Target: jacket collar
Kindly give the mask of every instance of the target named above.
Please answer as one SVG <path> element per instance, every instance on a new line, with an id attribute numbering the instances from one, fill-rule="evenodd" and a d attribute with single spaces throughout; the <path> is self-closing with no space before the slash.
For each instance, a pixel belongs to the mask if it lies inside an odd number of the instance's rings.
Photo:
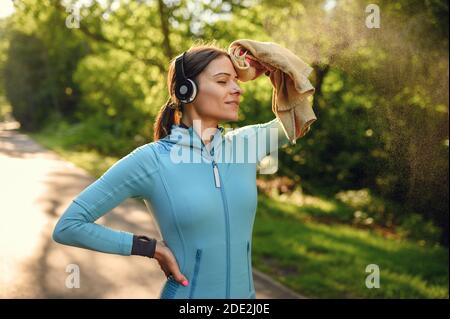
<path id="1" fill-rule="evenodd" d="M 188 127 L 184 123 L 178 124 L 180 125 L 174 124 L 171 127 L 171 133 L 167 137 L 169 142 L 182 146 L 188 147 L 199 150 L 202 152 L 205 152 L 211 156 L 214 156 L 214 150 L 222 143 L 223 137 L 224 127 L 218 125 L 207 146 L 203 141 L 196 131 L 194 130 L 193 126 Z"/>

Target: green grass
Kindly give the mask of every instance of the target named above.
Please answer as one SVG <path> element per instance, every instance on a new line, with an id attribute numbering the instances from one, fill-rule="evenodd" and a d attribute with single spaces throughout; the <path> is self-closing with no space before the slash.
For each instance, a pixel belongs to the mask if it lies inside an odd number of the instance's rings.
<path id="1" fill-rule="evenodd" d="M 81 151 L 71 148 L 65 139 L 58 135 L 52 135 L 45 131 L 37 133 L 28 133 L 26 134 L 43 146 L 54 151 L 67 161 L 71 162 L 77 166 L 82 168 L 89 172 L 93 176 L 97 178 L 101 176 L 105 171 L 115 163 L 119 159 L 116 157 L 100 155 L 100 154 L 94 150 L 88 151 Z"/>
<path id="2" fill-rule="evenodd" d="M 274 200 L 260 194 L 257 215 L 254 228 L 253 251 L 253 261 L 256 268 L 268 274 L 285 285 L 298 292 L 312 298 L 448 298 L 448 250 L 438 246 L 422 246 L 415 242 L 401 239 L 385 238 L 374 231 L 356 228 L 342 223 L 323 223 L 315 219 L 310 212 L 335 207 L 333 203 L 324 206 L 325 199 L 318 200 L 316 205 L 299 206 Z M 370 264 L 377 264 L 380 270 L 380 288 L 366 288 L 366 266 Z"/>
<path id="3" fill-rule="evenodd" d="M 292 200 L 282 201 L 283 197 L 269 198 L 261 193 L 254 227 L 253 248 L 253 263 L 254 267 L 301 294 L 313 298 L 448 298 L 448 249 L 434 245 L 421 245 L 417 242 L 407 240 L 393 234 L 388 238 L 377 230 L 363 229 L 352 226 L 353 210 L 335 199 L 328 199 L 325 195 L 311 196 L 300 205 L 292 204 Z M 46 147 L 55 151 L 63 158 L 86 170 L 94 176 L 98 177 L 116 161 L 116 157 L 106 157 L 94 151 L 77 151 L 63 133 L 47 132 L 29 135 Z M 380 288 L 367 289 L 365 285 L 366 267 L 370 264 L 378 264 L 380 271 Z"/>

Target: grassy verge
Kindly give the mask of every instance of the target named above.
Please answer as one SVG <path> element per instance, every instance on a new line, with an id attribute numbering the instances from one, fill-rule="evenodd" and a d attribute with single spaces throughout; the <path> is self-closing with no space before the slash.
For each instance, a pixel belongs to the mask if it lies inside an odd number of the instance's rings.
<path id="1" fill-rule="evenodd" d="M 356 228 L 346 224 L 318 221 L 311 212 L 327 208 L 326 199 L 321 198 L 317 201 L 320 205 L 299 206 L 271 199 L 261 194 L 254 228 L 253 255 L 254 266 L 292 289 L 312 298 L 448 298 L 448 250 L 438 246 L 423 246 L 411 241 L 386 237 L 374 231 Z M 366 278 L 370 273 L 366 272 L 366 267 L 371 264 L 378 265 L 380 272 L 380 288 L 367 289 Z"/>
<path id="2" fill-rule="evenodd" d="M 94 150 L 90 151 L 81 151 L 73 150 L 69 147 L 67 147 L 67 143 L 61 136 L 49 134 L 48 132 L 41 132 L 39 133 L 26 133 L 32 138 L 43 146 L 54 151 L 66 160 L 71 162 L 77 166 L 82 168 L 89 172 L 93 176 L 97 178 L 99 177 L 119 159 L 115 157 L 101 155 Z"/>

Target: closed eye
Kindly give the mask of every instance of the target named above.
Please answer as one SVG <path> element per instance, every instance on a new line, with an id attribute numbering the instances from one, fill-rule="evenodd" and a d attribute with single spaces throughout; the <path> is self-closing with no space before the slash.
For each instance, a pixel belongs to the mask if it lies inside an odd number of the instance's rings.
<path id="1" fill-rule="evenodd" d="M 216 83 L 226 83 L 226 81 L 219 81 Z M 239 80 L 235 79 L 237 80 L 234 82 L 239 83 Z"/>

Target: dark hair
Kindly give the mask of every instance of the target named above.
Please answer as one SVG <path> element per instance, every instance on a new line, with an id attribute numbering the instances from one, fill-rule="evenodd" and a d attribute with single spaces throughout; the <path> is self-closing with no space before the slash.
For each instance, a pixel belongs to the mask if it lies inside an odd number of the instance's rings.
<path id="1" fill-rule="evenodd" d="M 176 58 L 173 58 L 170 63 L 167 80 L 167 85 L 169 96 L 167 102 L 163 105 L 159 111 L 154 124 L 154 141 L 161 139 L 170 134 L 172 125 L 175 124 L 180 124 L 181 116 L 184 106 L 175 96 L 174 91 L 176 82 L 175 71 L 175 62 Z M 195 44 L 186 51 L 184 62 L 184 70 L 186 77 L 191 78 L 198 85 L 197 77 L 208 65 L 213 60 L 222 55 L 228 56 L 227 51 L 217 46 L 213 41 L 209 43 L 205 43 Z"/>

